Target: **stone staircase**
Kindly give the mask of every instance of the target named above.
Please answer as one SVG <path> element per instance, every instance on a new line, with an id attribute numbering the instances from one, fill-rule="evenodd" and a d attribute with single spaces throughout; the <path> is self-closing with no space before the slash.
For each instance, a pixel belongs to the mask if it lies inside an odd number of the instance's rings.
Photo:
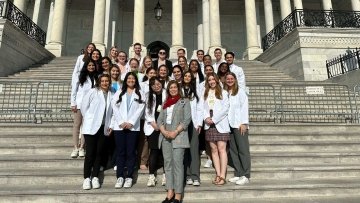
<path id="1" fill-rule="evenodd" d="M 222 187 L 218 187 L 211 184 L 214 174 L 214 169 L 201 168 L 201 187 L 190 186 L 185 187 L 184 203 L 247 202 L 259 203 L 264 202 L 337 202 L 354 203 L 360 201 L 360 146 L 359 125 L 347 123 L 274 123 L 273 118 L 261 123 L 252 118 L 250 132 L 250 147 L 252 159 L 252 173 L 251 184 L 244 186 L 238 186 L 228 183 Z M 165 189 L 159 185 L 153 188 L 146 187 L 147 175 L 146 171 L 139 171 L 137 175 L 137 183 L 130 189 L 114 189 L 115 179 L 115 171 L 107 170 L 104 174 L 104 183 L 102 189 L 86 191 L 81 190 L 83 159 L 71 159 L 69 156 L 72 149 L 71 122 L 47 122 L 43 124 L 28 124 L 4 123 L 0 124 L 0 185 L 0 202 L 153 202 L 161 202 L 165 196 Z M 282 84 L 304 84 L 260 62 L 252 61 L 235 61 L 244 69 L 247 83 L 250 87 L 250 104 L 255 106 L 255 100 L 264 101 L 258 105 L 265 109 L 272 105 L 270 100 L 264 95 L 251 94 L 251 86 L 273 86 L 277 87 Z M 23 72 L 1 79 L 1 81 L 27 81 L 31 82 L 48 81 L 64 81 L 69 82 L 75 61 L 75 57 L 62 57 L 45 64 L 36 65 Z M 232 176 L 233 169 L 229 166 L 227 178 Z M 327 84 L 325 83 L 308 83 L 312 84 Z M 202 156 L 202 162 L 207 160 Z M 2 91 L 8 91 L 5 87 Z M 58 94 L 55 90 L 54 95 Z"/>

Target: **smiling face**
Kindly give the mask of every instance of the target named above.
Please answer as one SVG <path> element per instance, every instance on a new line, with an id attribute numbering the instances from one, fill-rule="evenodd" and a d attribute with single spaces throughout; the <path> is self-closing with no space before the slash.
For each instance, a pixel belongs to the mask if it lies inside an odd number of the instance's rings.
<path id="1" fill-rule="evenodd" d="M 140 55 L 142 50 L 141 46 L 139 45 L 135 45 L 134 47 L 134 51 L 136 55 Z"/>
<path id="2" fill-rule="evenodd" d="M 226 62 L 230 65 L 233 64 L 234 58 L 231 54 L 226 54 L 225 58 Z"/>
<path id="3" fill-rule="evenodd" d="M 231 88 L 235 85 L 236 80 L 233 75 L 229 74 L 227 75 L 226 76 L 226 80 L 225 81 L 227 86 Z"/>
<path id="4" fill-rule="evenodd" d="M 163 60 L 167 59 L 166 58 L 166 51 L 164 49 L 160 49 L 158 53 L 158 57 Z"/>
<path id="5" fill-rule="evenodd" d="M 129 75 L 126 81 L 126 83 L 129 89 L 130 88 L 134 88 L 135 86 L 136 80 L 134 76 L 133 75 Z"/>
<path id="6" fill-rule="evenodd" d="M 154 69 L 150 69 L 146 75 L 147 75 L 148 79 L 152 79 L 151 78 L 156 76 L 156 71 Z"/>
<path id="7" fill-rule="evenodd" d="M 188 72 L 184 74 L 184 79 L 183 80 L 185 84 L 189 84 L 191 82 L 192 78 L 190 73 Z"/>
<path id="8" fill-rule="evenodd" d="M 165 66 L 161 66 L 158 71 L 159 73 L 159 77 L 162 78 L 166 78 L 168 74 L 167 69 Z"/>
<path id="9" fill-rule="evenodd" d="M 177 67 L 176 66 L 173 70 L 173 75 L 176 81 L 181 81 L 182 75 L 181 70 Z"/>
<path id="10" fill-rule="evenodd" d="M 210 56 L 206 56 L 205 58 L 204 56 L 204 63 L 205 67 L 207 65 L 212 65 L 212 60 Z"/>
<path id="11" fill-rule="evenodd" d="M 150 58 L 146 58 L 144 61 L 144 64 L 146 69 L 151 67 L 152 65 L 152 60 Z"/>
<path id="12" fill-rule="evenodd" d="M 219 68 L 222 73 L 227 73 L 229 70 L 227 64 L 222 64 Z"/>
<path id="13" fill-rule="evenodd" d="M 99 51 L 95 51 L 97 50 L 93 51 L 91 57 L 94 61 L 98 61 L 100 59 L 100 55 Z"/>
<path id="14" fill-rule="evenodd" d="M 117 48 L 113 47 L 110 52 L 111 57 L 116 58 L 118 54 L 118 52 Z"/>
<path id="15" fill-rule="evenodd" d="M 102 89 L 104 91 L 108 91 L 110 84 L 109 78 L 105 76 L 103 77 L 101 77 L 100 80 L 100 89 Z"/>
<path id="16" fill-rule="evenodd" d="M 126 60 L 127 60 L 126 57 L 127 57 L 125 53 L 123 52 L 119 52 L 118 55 L 117 60 L 118 58 L 119 63 L 124 64 L 125 64 Z"/>
<path id="17" fill-rule="evenodd" d="M 217 84 L 215 77 L 211 75 L 212 76 L 209 76 L 207 80 L 210 88 L 212 89 L 216 89 L 215 88 Z"/>
<path id="18" fill-rule="evenodd" d="M 89 62 L 87 66 L 88 73 L 89 72 L 91 73 L 95 71 L 95 64 L 93 62 Z"/>
<path id="19" fill-rule="evenodd" d="M 138 61 L 135 60 L 131 60 L 129 66 L 130 64 L 130 69 L 133 73 L 134 72 L 138 71 L 139 65 Z"/>
<path id="20" fill-rule="evenodd" d="M 191 61 L 190 64 L 190 71 L 193 73 L 197 73 L 198 69 L 198 63 L 195 61 Z"/>
<path id="21" fill-rule="evenodd" d="M 199 62 L 202 62 L 204 57 L 204 52 L 202 51 L 198 51 L 197 53 L 197 57 Z"/>
<path id="22" fill-rule="evenodd" d="M 213 70 L 212 66 L 206 66 L 204 71 L 205 75 L 207 75 L 214 72 L 214 68 Z"/>
<path id="23" fill-rule="evenodd" d="M 215 58 L 218 62 L 219 61 L 221 60 L 222 52 L 221 50 L 216 50 L 214 53 Z"/>
<path id="24" fill-rule="evenodd" d="M 94 44 L 90 44 L 86 47 L 88 48 L 86 49 L 88 54 L 89 54 L 96 48 L 92 45 Z"/>
<path id="25" fill-rule="evenodd" d="M 184 57 L 180 57 L 178 60 L 178 65 L 181 66 L 181 67 L 184 71 L 186 67 L 186 59 Z"/>
<path id="26" fill-rule="evenodd" d="M 112 80 L 117 81 L 120 75 L 120 69 L 118 67 L 115 67 L 111 68 L 110 74 L 112 79 Z"/>
<path id="27" fill-rule="evenodd" d="M 179 90 L 177 84 L 173 83 L 169 86 L 169 92 L 170 96 L 172 96 L 173 97 L 178 95 L 179 94 Z"/>
<path id="28" fill-rule="evenodd" d="M 162 84 L 157 80 L 155 80 L 154 84 L 151 86 L 152 90 L 156 93 L 160 93 L 162 90 Z"/>
<path id="29" fill-rule="evenodd" d="M 102 68 L 105 69 L 103 70 L 107 72 L 110 67 L 110 65 L 109 67 L 110 63 L 108 59 L 106 58 L 105 57 L 102 61 Z"/>

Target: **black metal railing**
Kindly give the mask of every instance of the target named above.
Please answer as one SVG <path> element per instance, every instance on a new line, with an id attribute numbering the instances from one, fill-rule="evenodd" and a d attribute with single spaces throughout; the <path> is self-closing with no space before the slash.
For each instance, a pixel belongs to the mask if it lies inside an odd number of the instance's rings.
<path id="1" fill-rule="evenodd" d="M 45 32 L 37 25 L 24 13 L 19 9 L 12 3 L 9 1 L 0 1 L 0 18 L 4 18 L 10 21 L 11 22 L 25 33 L 31 38 L 33 39 L 43 46 L 45 46 L 46 40 L 46 32 Z"/>
<path id="2" fill-rule="evenodd" d="M 326 66 L 327 70 L 328 78 L 330 78 L 345 74 L 351 71 L 355 70 L 360 69 L 360 49 L 356 48 L 354 51 L 348 50 L 347 53 L 326 61 Z"/>
<path id="3" fill-rule="evenodd" d="M 284 19 L 278 24 L 267 34 L 262 38 L 262 46 L 264 50 L 268 49 L 286 35 L 291 32 L 298 27 L 323 27 L 336 28 L 349 28 L 351 27 L 356 28 L 360 28 L 360 11 L 351 11 L 329 10 L 309 10 L 297 9 L 292 12 Z"/>

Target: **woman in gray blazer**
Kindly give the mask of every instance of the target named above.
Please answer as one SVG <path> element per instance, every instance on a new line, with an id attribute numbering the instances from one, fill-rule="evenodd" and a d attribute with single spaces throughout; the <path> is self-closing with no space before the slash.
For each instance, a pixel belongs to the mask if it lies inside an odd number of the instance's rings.
<path id="1" fill-rule="evenodd" d="M 189 148 L 188 127 L 191 120 L 191 112 L 190 103 L 188 99 L 181 98 L 181 89 L 179 84 L 175 81 L 170 81 L 167 87 L 167 98 L 164 104 L 157 121 L 161 133 L 159 137 L 159 148 L 161 147 L 163 152 L 166 181 L 167 196 L 163 203 L 168 203 L 172 202 L 176 203 L 181 201 L 181 194 L 183 193 L 184 185 L 184 170 L 183 161 L 185 148 Z"/>

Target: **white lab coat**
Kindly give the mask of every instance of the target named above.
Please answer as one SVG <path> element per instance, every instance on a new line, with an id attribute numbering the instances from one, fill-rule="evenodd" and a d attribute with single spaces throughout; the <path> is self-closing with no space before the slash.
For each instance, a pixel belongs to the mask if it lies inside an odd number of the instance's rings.
<path id="1" fill-rule="evenodd" d="M 236 75 L 239 87 L 244 90 L 246 90 L 245 74 L 244 73 L 242 68 L 234 64 L 231 64 L 230 67 L 230 71 L 234 73 Z"/>
<path id="2" fill-rule="evenodd" d="M 229 123 L 232 128 L 239 128 L 241 124 L 249 124 L 249 113 L 248 98 L 244 89 L 239 88 L 238 92 L 235 96 L 229 95 L 229 104 L 230 104 L 228 116 Z"/>
<path id="3" fill-rule="evenodd" d="M 116 102 L 119 100 L 119 96 L 121 92 L 121 89 L 115 93 L 111 102 L 111 105 L 113 109 L 113 115 L 111 121 L 110 127 L 114 130 L 124 130 L 120 126 L 122 123 L 127 122 L 133 125 L 133 127 L 129 130 L 134 131 L 140 131 L 140 119 L 144 110 L 145 104 L 145 99 L 146 99 L 142 91 L 140 91 L 142 103 L 139 102 L 139 98 L 137 94 L 135 93 L 135 89 L 131 95 L 129 111 L 129 113 L 127 109 L 127 94 L 125 93 L 122 97 L 122 101 L 119 103 Z"/>
<path id="4" fill-rule="evenodd" d="M 148 95 L 146 102 L 145 111 L 145 116 L 144 129 L 144 133 L 146 136 L 150 136 L 153 133 L 154 129 L 151 125 L 152 122 L 157 122 L 155 119 L 155 111 L 158 111 L 158 109 L 155 109 L 156 101 L 156 96 L 154 95 Z M 149 113 L 149 111 L 147 107 L 148 101 L 148 97 L 151 97 L 149 96 L 153 96 L 153 105 L 151 111 L 151 113 Z M 166 99 L 166 91 L 164 88 L 162 91 L 162 102 L 163 104 Z M 162 107 L 161 105 L 160 107 Z"/>
<path id="5" fill-rule="evenodd" d="M 71 89 L 71 106 L 77 106 L 77 109 L 80 109 L 81 103 L 83 98 L 88 91 L 92 88 L 92 84 L 91 79 L 88 75 L 87 78 L 87 79 L 82 86 L 81 84 L 80 86 L 79 77 L 75 78 L 75 80 L 72 80 Z M 95 78 L 94 80 L 94 86 L 95 84 Z"/>
<path id="6" fill-rule="evenodd" d="M 76 80 L 77 77 L 78 79 L 82 68 L 84 64 L 83 57 L 84 59 L 84 55 L 82 54 L 83 55 L 79 55 L 76 61 L 76 64 L 75 64 L 72 76 L 72 81 Z"/>
<path id="7" fill-rule="evenodd" d="M 199 95 L 199 91 L 197 89 L 197 92 L 199 100 L 198 100 L 194 97 L 191 101 L 189 98 L 191 110 L 191 114 L 192 122 L 195 128 L 199 127 L 197 126 L 202 126 L 203 122 L 203 102 L 201 99 L 201 97 L 203 96 Z M 184 88 L 182 88 L 182 92 L 184 95 Z"/>
<path id="8" fill-rule="evenodd" d="M 104 94 L 102 90 L 95 88 L 88 91 L 84 97 L 80 109 L 83 117 L 82 128 L 82 133 L 84 134 L 95 135 L 98 131 L 102 124 L 104 113 L 106 113 L 105 116 L 104 135 L 109 135 L 108 130 L 111 120 L 112 114 L 112 110 L 111 103 L 112 95 L 111 91 L 108 91 L 107 96 L 106 103 L 105 101 Z"/>
<path id="9" fill-rule="evenodd" d="M 230 131 L 229 122 L 227 116 L 228 118 L 229 104 L 228 94 L 224 89 L 222 92 L 222 99 L 220 100 L 216 98 L 215 101 L 213 109 L 213 115 L 212 120 L 215 124 L 217 131 L 221 133 L 229 133 Z M 207 101 L 202 99 L 203 101 L 203 117 L 204 121 L 205 119 L 210 117 L 210 109 Z M 204 129 L 206 130 L 210 128 L 210 126 L 209 125 L 205 123 Z"/>

